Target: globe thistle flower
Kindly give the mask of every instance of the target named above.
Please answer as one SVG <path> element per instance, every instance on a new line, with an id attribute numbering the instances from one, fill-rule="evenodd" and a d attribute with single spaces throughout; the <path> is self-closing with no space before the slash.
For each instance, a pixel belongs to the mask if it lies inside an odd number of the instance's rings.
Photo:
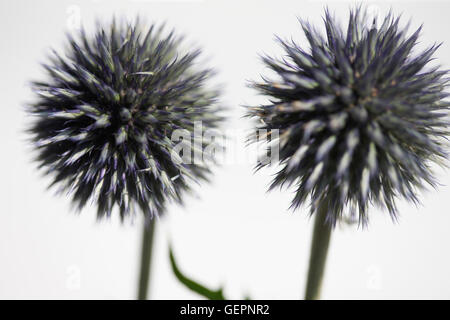
<path id="1" fill-rule="evenodd" d="M 29 111 L 35 118 L 30 130 L 38 153 L 37 159 L 46 172 L 54 177 L 52 185 L 59 185 L 61 191 L 71 192 L 74 203 L 81 209 L 90 199 L 96 204 L 99 217 L 109 216 L 116 205 L 122 218 L 130 214 L 132 207 L 137 206 L 147 218 L 162 213 L 167 200 L 181 201 L 181 193 L 189 188 L 188 179 L 205 179 L 210 169 L 202 163 L 185 164 L 172 152 L 176 143 L 171 141 L 171 134 L 177 129 L 185 129 L 194 136 L 193 130 L 195 121 L 201 121 L 203 131 L 217 126 L 219 119 L 216 103 L 218 91 L 205 88 L 205 82 L 212 76 L 212 71 L 193 66 L 201 51 L 183 52 L 180 43 L 181 39 L 172 32 L 166 35 L 162 27 L 152 26 L 146 30 L 140 23 L 118 25 L 114 20 L 106 30 L 100 26 L 91 38 L 83 30 L 78 38 L 69 37 L 68 46 L 64 57 L 55 52 L 49 63 L 44 65 L 49 77 L 45 80 L 33 82 L 33 87 L 38 97 L 36 102 L 30 106 Z"/>
<path id="2" fill-rule="evenodd" d="M 286 53 L 286 58 L 281 60 L 266 56 L 262 60 L 277 76 L 276 80 L 263 79 L 262 83 L 255 83 L 254 88 L 271 99 L 268 104 L 249 108 L 249 115 L 258 119 L 262 124 L 260 129 L 279 130 L 280 160 L 282 167 L 274 179 L 271 187 L 296 184 L 296 192 L 291 206 L 296 208 L 311 198 L 311 214 L 316 213 L 323 204 L 327 222 L 333 226 L 347 212 L 357 217 L 360 223 L 366 223 L 368 219 L 368 207 L 371 202 L 387 209 L 394 219 L 397 215 L 395 200 L 398 196 L 418 203 L 417 191 L 428 185 L 435 186 L 436 182 L 430 167 L 431 162 L 442 164 L 446 156 L 442 139 L 448 135 L 448 108 L 450 104 L 446 100 L 447 72 L 428 65 L 439 45 L 434 45 L 424 51 L 414 50 L 420 35 L 420 28 L 410 36 L 399 24 L 399 19 L 390 14 L 379 23 L 376 18 L 369 22 L 363 9 L 351 10 L 347 29 L 342 28 L 333 16 L 326 10 L 324 20 L 326 35 L 323 35 L 307 22 L 301 21 L 301 26 L 309 44 L 309 48 L 303 48 L 293 41 L 278 40 Z M 259 163 L 258 167 L 265 167 L 268 163 Z"/>

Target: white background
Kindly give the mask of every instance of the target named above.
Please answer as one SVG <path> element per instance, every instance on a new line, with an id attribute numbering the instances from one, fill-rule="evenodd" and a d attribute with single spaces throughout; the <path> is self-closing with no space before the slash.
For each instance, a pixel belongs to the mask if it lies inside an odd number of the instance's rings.
<path id="1" fill-rule="evenodd" d="M 255 79 L 265 71 L 256 54 L 264 52 L 280 55 L 281 50 L 274 41 L 274 34 L 294 38 L 304 44 L 296 17 L 304 17 L 319 25 L 325 4 L 340 17 L 346 18 L 350 2 L 340 1 L 194 1 L 17 1 L 0 1 L 0 105 L 0 298 L 113 299 L 135 299 L 142 221 L 138 219 L 121 224 L 119 220 L 96 222 L 95 207 L 87 208 L 79 215 L 72 213 L 69 199 L 54 196 L 46 187 L 49 180 L 36 171 L 24 131 L 27 121 L 22 107 L 33 97 L 26 82 L 43 76 L 39 63 L 44 61 L 51 47 L 60 49 L 64 42 L 65 32 L 76 25 L 78 15 L 90 31 L 96 17 L 106 21 L 114 14 L 132 18 L 139 14 L 148 21 L 163 21 L 188 36 L 188 40 L 202 46 L 210 64 L 219 70 L 217 81 L 226 85 L 223 101 L 230 109 L 226 129 L 242 130 L 251 126 L 249 121 L 241 118 L 244 104 L 253 104 L 263 101 L 246 84 L 246 80 Z M 167 215 L 158 222 L 150 298 L 156 299 L 176 299 L 199 298 L 178 283 L 171 272 L 168 257 L 168 242 L 172 243 L 181 268 L 189 275 L 213 288 L 224 285 L 226 297 L 238 299 L 248 294 L 255 299 L 297 299 L 302 298 L 308 259 L 312 224 L 305 208 L 294 212 L 288 210 L 293 190 L 266 192 L 272 173 L 265 170 L 253 175 L 253 163 L 229 161 L 215 171 L 213 182 L 198 188 L 199 198 L 188 197 L 184 208 L 172 204 Z M 442 187 L 422 195 L 423 205 L 417 208 L 405 202 L 398 202 L 401 219 L 395 225 L 386 213 L 372 209 L 370 226 L 365 231 L 353 226 L 338 227 L 333 235 L 322 298 L 332 299 L 450 298 L 450 193 L 448 172 L 437 169 Z M 370 10 L 384 14 L 391 6 L 396 13 L 403 13 L 404 23 L 411 17 L 413 28 L 425 23 L 420 47 L 444 41 L 436 56 L 445 69 L 450 67 L 450 2 L 370 1 Z M 245 153 L 244 143 L 235 136 L 235 154 Z"/>

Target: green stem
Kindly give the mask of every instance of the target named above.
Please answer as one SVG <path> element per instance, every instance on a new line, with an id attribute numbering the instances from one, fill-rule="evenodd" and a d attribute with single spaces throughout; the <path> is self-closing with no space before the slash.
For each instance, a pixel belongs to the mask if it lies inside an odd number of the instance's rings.
<path id="1" fill-rule="evenodd" d="M 146 300 L 149 284 L 150 272 L 152 252 L 153 245 L 153 241 L 155 229 L 155 217 L 144 223 L 142 242 L 141 260 L 139 284 L 138 295 L 138 300 Z"/>
<path id="2" fill-rule="evenodd" d="M 328 203 L 326 199 L 320 203 L 319 208 L 316 214 L 312 239 L 311 250 L 307 282 L 305 296 L 305 300 L 316 300 L 320 299 L 320 292 L 327 256 L 328 249 L 331 235 L 331 226 L 326 220 L 328 209 Z"/>

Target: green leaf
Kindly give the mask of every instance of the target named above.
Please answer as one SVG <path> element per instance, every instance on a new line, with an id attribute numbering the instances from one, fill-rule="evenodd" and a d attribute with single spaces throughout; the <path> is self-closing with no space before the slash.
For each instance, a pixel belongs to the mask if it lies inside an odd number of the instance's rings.
<path id="1" fill-rule="evenodd" d="M 171 265 L 173 271 L 178 280 L 188 288 L 193 291 L 206 298 L 210 300 L 226 300 L 223 294 L 223 289 L 221 288 L 215 291 L 209 289 L 185 276 L 179 269 L 175 260 L 171 246 L 169 250 Z"/>

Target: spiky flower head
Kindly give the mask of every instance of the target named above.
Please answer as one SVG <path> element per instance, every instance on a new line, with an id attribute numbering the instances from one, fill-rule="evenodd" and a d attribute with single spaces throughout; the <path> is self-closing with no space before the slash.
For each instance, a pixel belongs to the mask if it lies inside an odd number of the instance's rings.
<path id="1" fill-rule="evenodd" d="M 271 187 L 296 184 L 296 193 L 291 206 L 295 208 L 311 198 L 311 214 L 315 213 L 320 203 L 325 200 L 328 207 L 327 220 L 334 225 L 339 218 L 348 213 L 363 223 L 367 222 L 367 211 L 369 203 L 377 204 L 388 210 L 392 217 L 396 217 L 395 197 L 402 197 L 417 203 L 417 191 L 427 185 L 436 185 L 430 166 L 431 162 L 442 163 L 446 156 L 443 147 L 442 138 L 448 135 L 448 112 L 449 103 L 444 101 L 447 71 L 440 71 L 438 67 L 427 67 L 438 45 L 417 53 L 413 51 L 419 37 L 420 29 L 411 35 L 399 25 L 399 19 L 390 14 L 377 24 L 377 19 L 368 21 L 366 13 L 359 8 L 350 12 L 347 29 L 342 28 L 326 9 L 324 20 L 326 33 L 325 37 L 306 21 L 300 23 L 309 45 L 308 49 L 301 47 L 293 41 L 279 40 L 288 57 L 281 60 L 263 56 L 264 63 L 277 74 L 274 81 L 265 79 L 253 85 L 263 94 L 270 97 L 270 104 L 250 108 L 249 115 L 255 117 L 262 123 L 261 128 L 269 130 L 279 129 L 280 160 L 282 167 L 275 177 Z M 267 165 L 262 162 L 259 167 Z"/>
<path id="2" fill-rule="evenodd" d="M 69 36 L 68 47 L 64 57 L 55 52 L 49 64 L 44 65 L 49 76 L 47 80 L 32 83 L 39 99 L 28 110 L 35 117 L 31 129 L 38 154 L 40 166 L 46 168 L 46 173 L 53 176 L 53 184 L 59 185 L 61 191 L 72 192 L 74 202 L 80 210 L 89 200 L 96 203 L 99 217 L 110 215 L 114 207 L 118 206 L 121 218 L 132 212 L 132 207 L 138 206 L 147 217 L 162 213 L 166 200 L 180 201 L 182 191 L 189 188 L 189 179 L 205 179 L 210 170 L 204 163 L 186 164 L 172 152 L 176 143 L 171 141 L 171 134 L 177 129 L 184 129 L 193 135 L 194 123 L 201 120 L 203 131 L 215 127 L 220 119 L 216 102 L 218 95 L 216 90 L 206 88 L 205 83 L 211 76 L 211 70 L 198 68 L 194 65 L 200 51 L 182 52 L 179 38 L 172 33 L 166 34 L 161 25 L 145 28 L 138 22 L 134 24 L 117 24 L 114 20 L 106 30 L 99 25 L 94 36 L 90 37 L 82 30 L 76 39 Z"/>

